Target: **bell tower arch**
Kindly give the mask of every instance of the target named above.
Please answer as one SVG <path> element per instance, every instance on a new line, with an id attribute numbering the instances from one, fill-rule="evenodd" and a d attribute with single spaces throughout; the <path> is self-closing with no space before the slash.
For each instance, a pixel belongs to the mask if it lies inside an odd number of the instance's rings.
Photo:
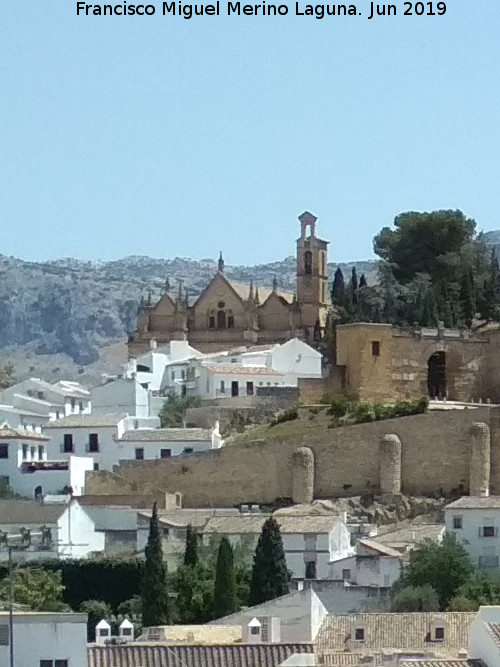
<path id="1" fill-rule="evenodd" d="M 315 330 L 324 328 L 327 313 L 330 303 L 330 296 L 328 286 L 327 253 L 328 242 L 316 237 L 316 226 L 317 218 L 307 211 L 299 216 L 301 231 L 300 236 L 297 240 L 297 301 L 301 311 L 301 325 L 308 330 L 312 340 Z"/>

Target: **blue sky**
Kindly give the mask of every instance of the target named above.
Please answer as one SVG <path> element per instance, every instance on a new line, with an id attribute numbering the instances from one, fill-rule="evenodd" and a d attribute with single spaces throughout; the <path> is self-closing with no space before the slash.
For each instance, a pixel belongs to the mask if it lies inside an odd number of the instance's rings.
<path id="1" fill-rule="evenodd" d="M 129 255 L 216 257 L 222 248 L 227 264 L 247 264 L 271 261 L 293 254 L 298 228 L 297 216 L 306 208 L 318 216 L 319 234 L 330 241 L 330 260 L 370 258 L 374 234 L 402 211 L 460 208 L 486 230 L 499 228 L 500 138 L 500 3 L 495 0 L 449 0 L 445 17 L 327 18 L 322 20 L 294 15 L 294 2 L 288 17 L 162 17 L 159 1 L 155 17 L 76 17 L 74 0 L 2 0 L 0 11 L 0 201 L 1 253 L 36 260 L 69 256 L 92 259 L 109 259 Z M 370 3 L 360 0 L 357 5 L 364 11 Z"/>

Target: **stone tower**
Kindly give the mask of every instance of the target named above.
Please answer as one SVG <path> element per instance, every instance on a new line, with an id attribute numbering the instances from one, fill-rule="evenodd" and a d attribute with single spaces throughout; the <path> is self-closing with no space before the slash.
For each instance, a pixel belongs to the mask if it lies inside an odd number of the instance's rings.
<path id="1" fill-rule="evenodd" d="M 330 303 L 330 296 L 328 287 L 327 250 L 328 242 L 317 238 L 315 234 L 315 226 L 317 218 L 307 211 L 298 217 L 301 224 L 301 234 L 297 242 L 297 301 L 300 307 L 302 328 L 307 329 L 311 339 L 316 331 L 324 329 L 327 314 Z"/>

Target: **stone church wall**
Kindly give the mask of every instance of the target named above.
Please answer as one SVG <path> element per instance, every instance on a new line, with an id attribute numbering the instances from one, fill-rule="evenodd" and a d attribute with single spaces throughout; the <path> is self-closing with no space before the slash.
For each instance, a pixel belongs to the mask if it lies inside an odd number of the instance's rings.
<path id="1" fill-rule="evenodd" d="M 313 494 L 316 499 L 381 491 L 381 442 L 387 434 L 397 436 L 401 444 L 401 461 L 391 460 L 392 470 L 401 475 L 401 488 L 403 493 L 418 495 L 450 494 L 455 488 L 467 492 L 471 475 L 471 449 L 479 431 L 472 431 L 472 424 L 479 422 L 489 424 L 492 412 L 491 457 L 491 489 L 500 493 L 500 411 L 485 407 L 479 409 L 444 411 L 323 431 L 318 435 L 309 434 L 285 441 L 257 441 L 238 446 L 229 446 L 217 451 L 145 463 L 132 461 L 122 463 L 115 471 L 119 476 L 104 472 L 90 472 L 87 477 L 87 494 L 118 493 L 119 487 L 140 489 L 144 492 L 158 491 L 183 492 L 185 507 L 228 506 L 246 503 L 268 504 L 278 499 L 291 499 L 298 489 L 297 472 L 294 479 L 294 462 L 314 461 Z M 308 458 L 304 451 L 298 458 L 295 453 L 299 447 L 309 448 L 313 455 Z M 397 457 L 398 447 L 388 448 L 387 456 Z M 302 465 L 302 479 L 309 479 L 308 466 Z M 396 487 L 388 477 L 384 482 L 385 490 Z M 481 479 L 485 466 L 476 472 L 476 479 Z M 485 458 L 480 452 L 476 458 L 480 465 Z"/>

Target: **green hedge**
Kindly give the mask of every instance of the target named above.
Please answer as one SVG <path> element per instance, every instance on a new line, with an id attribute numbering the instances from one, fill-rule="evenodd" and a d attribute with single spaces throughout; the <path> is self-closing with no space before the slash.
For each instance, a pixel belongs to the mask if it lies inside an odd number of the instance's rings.
<path id="1" fill-rule="evenodd" d="M 72 609 L 77 610 L 82 602 L 93 599 L 107 602 L 116 614 L 119 604 L 140 594 L 143 564 L 142 560 L 135 558 L 125 559 L 108 557 L 84 560 L 53 560 L 32 562 L 20 565 L 20 567 L 42 568 L 48 570 L 55 571 L 60 570 L 62 574 L 62 582 L 65 587 L 63 599 Z M 0 580 L 8 574 L 8 567 L 3 564 L 0 568 Z"/>

